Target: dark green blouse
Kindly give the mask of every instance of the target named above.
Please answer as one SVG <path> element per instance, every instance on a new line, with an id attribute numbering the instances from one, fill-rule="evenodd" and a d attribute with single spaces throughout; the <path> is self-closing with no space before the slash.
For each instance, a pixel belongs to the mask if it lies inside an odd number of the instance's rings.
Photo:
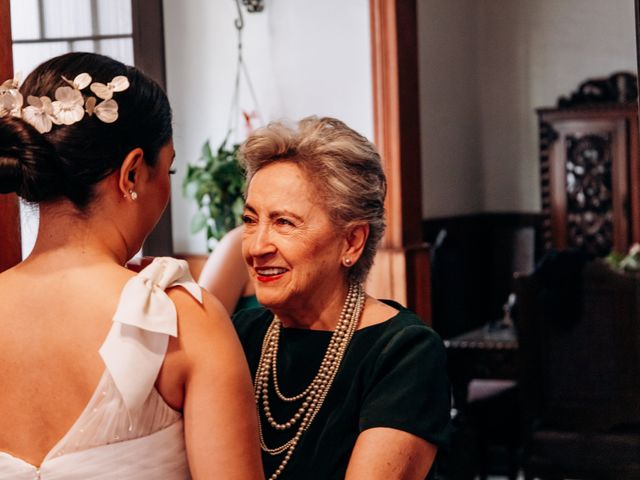
<path id="1" fill-rule="evenodd" d="M 237 314 L 241 310 L 253 308 L 257 308 L 261 306 L 257 299 L 256 295 L 250 295 L 248 296 L 244 296 L 239 299 L 237 304 L 234 310 L 233 314 Z"/>
<path id="2" fill-rule="evenodd" d="M 282 475 L 282 479 L 343 479 L 358 434 L 367 429 L 377 427 L 389 427 L 409 432 L 439 446 L 446 446 L 449 438 L 450 394 L 446 371 L 444 347 L 438 335 L 411 312 L 392 302 L 386 302 L 401 312 L 385 322 L 364 328 L 355 332 L 333 384 L 322 407 L 310 427 L 303 435 Z M 297 394 L 307 387 L 316 373 L 333 332 L 291 328 L 281 328 L 277 364 L 279 386 L 286 396 Z M 234 316 L 234 323 L 245 351 L 253 377 L 258 365 L 264 335 L 274 315 L 264 308 L 243 310 Z M 299 406 L 299 402 L 285 403 L 276 397 L 270 380 L 270 407 L 276 421 L 288 420 Z M 270 447 L 279 446 L 291 438 L 296 431 L 295 427 L 284 432 L 279 432 L 269 426 L 260 408 L 266 445 Z M 263 462 L 267 479 L 275 470 L 285 454 L 274 456 L 263 452 Z"/>

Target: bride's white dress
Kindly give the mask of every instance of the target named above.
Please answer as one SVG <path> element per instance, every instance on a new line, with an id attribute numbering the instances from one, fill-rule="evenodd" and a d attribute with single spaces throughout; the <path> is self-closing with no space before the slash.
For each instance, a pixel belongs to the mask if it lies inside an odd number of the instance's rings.
<path id="1" fill-rule="evenodd" d="M 6 453 L 0 452 L 0 480 L 73 480 L 100 479 L 173 480 L 189 478 L 189 471 L 185 452 L 182 415 L 167 405 L 154 386 L 166 352 L 169 336 L 177 336 L 177 318 L 175 306 L 165 292 L 166 288 L 178 285 L 183 287 L 201 303 L 202 299 L 200 287 L 194 282 L 185 261 L 162 257 L 156 259 L 147 267 L 129 280 L 123 289 L 113 320 L 113 325 L 100 351 L 105 366 L 105 370 L 92 397 L 71 428 L 46 456 L 39 467 Z"/>

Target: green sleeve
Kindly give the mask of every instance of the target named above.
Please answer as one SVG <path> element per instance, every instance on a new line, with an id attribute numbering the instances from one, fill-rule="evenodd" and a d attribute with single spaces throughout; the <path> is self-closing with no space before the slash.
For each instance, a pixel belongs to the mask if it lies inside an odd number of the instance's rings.
<path id="1" fill-rule="evenodd" d="M 428 327 L 421 325 L 411 325 L 394 334 L 383 348 L 377 359 L 365 392 L 359 423 L 360 431 L 377 427 L 388 427 L 408 432 L 440 447 L 447 447 L 449 443 L 450 429 L 450 388 L 446 373 L 446 356 L 444 347 L 439 336 Z"/>

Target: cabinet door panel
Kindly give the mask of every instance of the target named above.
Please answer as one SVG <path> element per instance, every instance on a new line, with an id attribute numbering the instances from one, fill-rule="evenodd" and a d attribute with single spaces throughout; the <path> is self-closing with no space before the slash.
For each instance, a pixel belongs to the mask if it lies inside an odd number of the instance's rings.
<path id="1" fill-rule="evenodd" d="M 555 140 L 549 152 L 550 208 L 552 239 L 554 248 L 579 248 L 603 257 L 613 249 L 625 251 L 629 243 L 628 206 L 628 145 L 628 127 L 624 118 L 609 118 L 600 120 L 590 119 L 583 120 L 565 119 L 549 122 L 554 134 Z"/>

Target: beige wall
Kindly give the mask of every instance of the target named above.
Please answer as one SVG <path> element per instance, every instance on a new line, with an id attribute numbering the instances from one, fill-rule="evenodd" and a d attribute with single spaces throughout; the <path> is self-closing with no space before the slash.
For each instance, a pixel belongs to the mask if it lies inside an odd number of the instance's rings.
<path id="1" fill-rule="evenodd" d="M 539 207 L 536 107 L 554 105 L 559 95 L 568 95 L 585 78 L 604 76 L 620 70 L 636 70 L 634 6 L 633 0 L 426 0 L 419 3 L 421 98 L 423 141 L 423 209 L 426 218 L 485 211 L 538 211 Z"/>
<path id="2" fill-rule="evenodd" d="M 478 75 L 476 37 L 476 15 L 468 13 L 474 0 L 430 0 L 418 2 L 418 24 L 421 125 L 422 137 L 423 216 L 427 217 L 460 214 L 474 212 L 481 208 L 483 200 L 482 167 L 479 156 L 481 146 L 479 100 L 477 94 Z"/>

